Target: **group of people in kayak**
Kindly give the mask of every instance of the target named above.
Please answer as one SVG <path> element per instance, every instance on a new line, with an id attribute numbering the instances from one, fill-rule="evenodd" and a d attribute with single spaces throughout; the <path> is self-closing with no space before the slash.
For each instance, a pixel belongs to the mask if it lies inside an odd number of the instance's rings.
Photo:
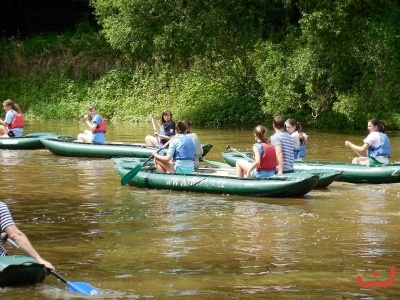
<path id="1" fill-rule="evenodd" d="M 273 175 L 294 172 L 294 160 L 301 160 L 305 157 L 307 136 L 302 130 L 301 124 L 294 119 L 285 119 L 281 116 L 275 116 L 272 125 L 275 132 L 268 140 L 265 135 L 267 131 L 263 125 L 256 126 L 253 133 L 255 142 L 252 148 L 253 152 L 253 161 L 239 160 L 236 165 L 236 176 L 252 178 L 268 177 Z M 153 125 L 154 135 L 145 136 L 145 142 L 147 146 L 166 148 L 154 152 L 155 162 L 157 170 L 166 172 L 193 173 L 194 168 L 198 166 L 202 153 L 202 148 L 198 136 L 191 132 L 193 126 L 189 120 L 182 120 L 174 123 L 171 110 L 167 109 L 162 112 L 161 123 L 152 115 L 150 117 Z M 374 117 L 368 121 L 369 135 L 364 139 L 362 147 L 345 140 L 345 144 L 359 155 L 351 161 L 356 164 L 371 165 L 388 164 L 391 152 L 391 143 L 385 132 L 386 128 L 385 124 Z M 0 119 L 0 137 L 5 138 L 21 137 L 23 135 L 24 121 L 20 108 L 10 98 L 3 102 L 3 108 L 6 113 L 4 121 Z M 88 143 L 104 143 L 107 126 L 104 118 L 100 116 L 95 106 L 91 105 L 89 109 L 89 114 L 82 118 L 89 128 L 77 136 L 77 141 Z M 367 156 L 362 156 L 359 152 L 366 151 Z"/>
<path id="2" fill-rule="evenodd" d="M 294 171 L 294 160 L 301 160 L 305 157 L 307 136 L 301 129 L 301 124 L 294 119 L 289 119 L 285 122 L 281 116 L 276 116 L 273 120 L 273 127 L 275 132 L 268 141 L 265 136 L 266 130 L 264 126 L 260 125 L 256 126 L 253 133 L 256 142 L 253 146 L 253 162 L 243 159 L 236 161 L 236 174 L 238 177 L 261 178 L 269 177 L 276 174 L 290 173 Z M 345 145 L 353 149 L 359 155 L 351 161 L 354 164 L 359 164 L 368 166 L 384 164 L 388 164 L 391 153 L 391 146 L 389 138 L 385 132 L 386 128 L 385 124 L 377 119 L 374 118 L 368 121 L 368 126 L 369 134 L 364 140 L 363 146 L 357 146 L 349 141 L 345 141 Z M 367 151 L 367 156 L 363 157 L 359 152 Z"/>
<path id="3" fill-rule="evenodd" d="M 301 131 L 301 125 L 294 119 L 289 119 L 285 121 L 282 116 L 275 116 L 272 123 L 272 126 L 275 132 L 268 140 L 266 136 L 267 129 L 262 125 L 256 126 L 253 133 L 255 141 L 252 148 L 253 152 L 253 161 L 243 159 L 239 159 L 236 163 L 236 174 L 238 177 L 257 178 L 266 178 L 276 174 L 290 173 L 294 172 L 294 160 L 300 160 L 305 156 L 307 135 Z M 300 146 L 302 149 L 300 153 Z"/>
<path id="4" fill-rule="evenodd" d="M 3 102 L 3 108 L 5 112 L 5 119 L 3 120 L 0 119 L 0 137 L 4 138 L 15 137 L 19 137 L 23 136 L 24 124 L 24 119 L 21 110 L 18 105 L 11 100 L 12 99 L 8 99 Z M 105 134 L 107 130 L 106 123 L 103 117 L 98 114 L 95 106 L 91 105 L 89 108 L 89 115 L 84 115 L 83 120 L 88 126 L 90 130 L 86 130 L 82 133 L 78 134 L 77 139 L 78 141 L 88 143 L 105 143 Z"/>
<path id="5" fill-rule="evenodd" d="M 194 172 L 194 169 L 198 167 L 203 151 L 200 141 L 197 135 L 192 132 L 192 123 L 188 120 L 181 120 L 176 123 L 173 120 L 173 116 L 171 110 L 167 109 L 162 112 L 160 123 L 155 119 L 153 113 L 150 117 L 153 125 L 154 132 L 154 136 L 148 134 L 145 138 L 145 142 L 147 146 L 158 147 L 160 150 L 154 152 L 154 157 L 155 165 L 158 171 L 163 172 L 190 174 Z"/>
<path id="6" fill-rule="evenodd" d="M 239 159 L 236 164 L 236 173 L 237 177 L 260 178 L 266 178 L 276 174 L 290 173 L 294 171 L 294 160 L 300 160 L 305 156 L 307 136 L 302 130 L 301 124 L 294 119 L 285 120 L 281 115 L 273 118 L 272 126 L 275 132 L 268 140 L 266 136 L 266 127 L 262 125 L 255 126 L 253 133 L 255 142 L 252 147 L 253 153 L 253 161 Z M 191 174 L 199 164 L 202 154 L 202 148 L 198 136 L 192 132 L 192 123 L 188 120 L 180 120 L 175 124 L 171 110 L 167 109 L 162 112 L 161 123 L 156 120 L 152 114 L 150 117 L 153 125 L 154 135 L 145 136 L 146 145 L 159 148 L 154 153 L 154 162 L 158 171 L 163 172 Z M 368 121 L 369 134 L 363 141 L 362 147 L 345 140 L 345 144 L 359 155 L 351 161 L 356 164 L 371 165 L 388 164 L 391 153 L 391 143 L 385 132 L 386 128 L 385 124 L 375 118 Z M 52 264 L 42 259 L 33 247 L 28 239 L 16 226 L 6 205 L 0 201 L 0 231 L 2 239 L 7 236 L 15 241 L 26 253 L 35 258 L 49 270 L 54 270 Z M 4 120 L 0 120 L 0 138 L 6 138 L 20 137 L 23 135 L 24 121 L 20 108 L 10 98 L 3 102 L 3 108 L 6 113 Z M 86 115 L 83 119 L 90 129 L 77 135 L 78 141 L 89 143 L 105 143 L 106 123 L 103 117 L 99 115 L 95 106 L 91 105 L 89 109 L 90 116 Z M 7 255 L 0 238 L 0 256 Z M 367 156 L 363 157 L 359 152 L 367 151 Z"/>

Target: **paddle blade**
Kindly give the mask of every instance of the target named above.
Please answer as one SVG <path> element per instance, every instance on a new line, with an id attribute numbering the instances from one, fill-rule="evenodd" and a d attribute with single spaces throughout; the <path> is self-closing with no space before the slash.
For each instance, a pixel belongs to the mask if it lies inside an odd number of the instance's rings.
<path id="1" fill-rule="evenodd" d="M 135 167 L 126 174 L 121 178 L 121 185 L 124 186 L 130 182 L 139 172 L 143 166 L 145 164 L 141 164 Z"/>
<path id="2" fill-rule="evenodd" d="M 71 282 L 67 281 L 66 284 L 67 284 L 70 291 L 73 292 L 88 295 L 98 295 L 103 293 L 98 289 L 84 282 Z"/>

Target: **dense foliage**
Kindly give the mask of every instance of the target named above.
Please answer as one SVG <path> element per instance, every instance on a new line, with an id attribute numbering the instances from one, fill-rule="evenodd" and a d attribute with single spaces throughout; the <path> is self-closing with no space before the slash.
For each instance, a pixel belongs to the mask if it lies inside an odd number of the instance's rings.
<path id="1" fill-rule="evenodd" d="M 393 0 L 283 1 L 279 0 L 195 0 L 191 1 L 173 0 L 92 0 L 91 4 L 101 30 L 99 33 L 83 22 L 77 31 L 58 35 L 39 36 L 21 41 L 5 41 L 1 44 L 0 93 L 3 98 L 14 98 L 32 115 L 48 118 L 69 118 L 80 115 L 89 102 L 97 103 L 101 112 L 109 119 L 124 121 L 144 120 L 152 112 L 156 113 L 167 107 L 171 108 L 177 118 L 189 118 L 200 124 L 211 126 L 265 123 L 277 114 L 298 119 L 309 126 L 331 128 L 365 128 L 366 119 L 377 117 L 385 121 L 390 128 L 400 128 L 400 70 L 399 37 L 400 3 Z"/>

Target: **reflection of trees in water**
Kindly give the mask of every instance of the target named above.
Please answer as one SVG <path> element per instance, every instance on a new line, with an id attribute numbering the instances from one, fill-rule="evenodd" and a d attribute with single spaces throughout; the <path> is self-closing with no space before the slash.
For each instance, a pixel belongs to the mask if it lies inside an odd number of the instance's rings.
<path id="1" fill-rule="evenodd" d="M 359 207 L 357 211 L 359 214 L 359 224 L 361 231 L 361 238 L 359 246 L 360 256 L 365 257 L 373 257 L 382 256 L 390 251 L 387 249 L 386 240 L 389 235 L 384 229 L 385 225 L 390 224 L 390 219 L 380 212 L 386 212 L 388 203 L 385 199 L 385 190 L 381 188 L 366 188 L 361 189 L 365 194 L 365 198 L 359 201 L 358 202 Z"/>
<path id="2" fill-rule="evenodd" d="M 237 202 L 235 206 L 235 213 L 232 218 L 232 225 L 235 229 L 233 232 L 237 234 L 237 241 L 234 246 L 235 250 L 246 259 L 242 260 L 242 268 L 246 269 L 247 273 L 261 274 L 280 266 L 285 265 L 296 257 L 303 238 L 299 224 L 299 219 L 304 211 L 292 206 L 272 205 L 256 203 L 258 202 Z"/>
<path id="3" fill-rule="evenodd" d="M 19 154 L 21 154 L 21 150 L 0 150 L 0 154 L 2 158 L 1 161 L 1 165 L 6 166 L 11 166 L 18 165 L 23 161 L 23 157 Z"/>

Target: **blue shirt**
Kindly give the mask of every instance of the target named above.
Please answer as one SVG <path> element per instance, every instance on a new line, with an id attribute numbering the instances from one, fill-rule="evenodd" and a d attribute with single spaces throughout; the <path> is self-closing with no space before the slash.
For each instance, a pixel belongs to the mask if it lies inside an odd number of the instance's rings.
<path id="1" fill-rule="evenodd" d="M 92 142 L 99 143 L 104 143 L 105 141 L 105 134 L 102 132 L 96 132 L 98 133 L 94 133 L 93 136 Z M 94 116 L 91 122 L 93 124 L 101 124 L 102 120 L 100 116 L 98 114 Z"/>

